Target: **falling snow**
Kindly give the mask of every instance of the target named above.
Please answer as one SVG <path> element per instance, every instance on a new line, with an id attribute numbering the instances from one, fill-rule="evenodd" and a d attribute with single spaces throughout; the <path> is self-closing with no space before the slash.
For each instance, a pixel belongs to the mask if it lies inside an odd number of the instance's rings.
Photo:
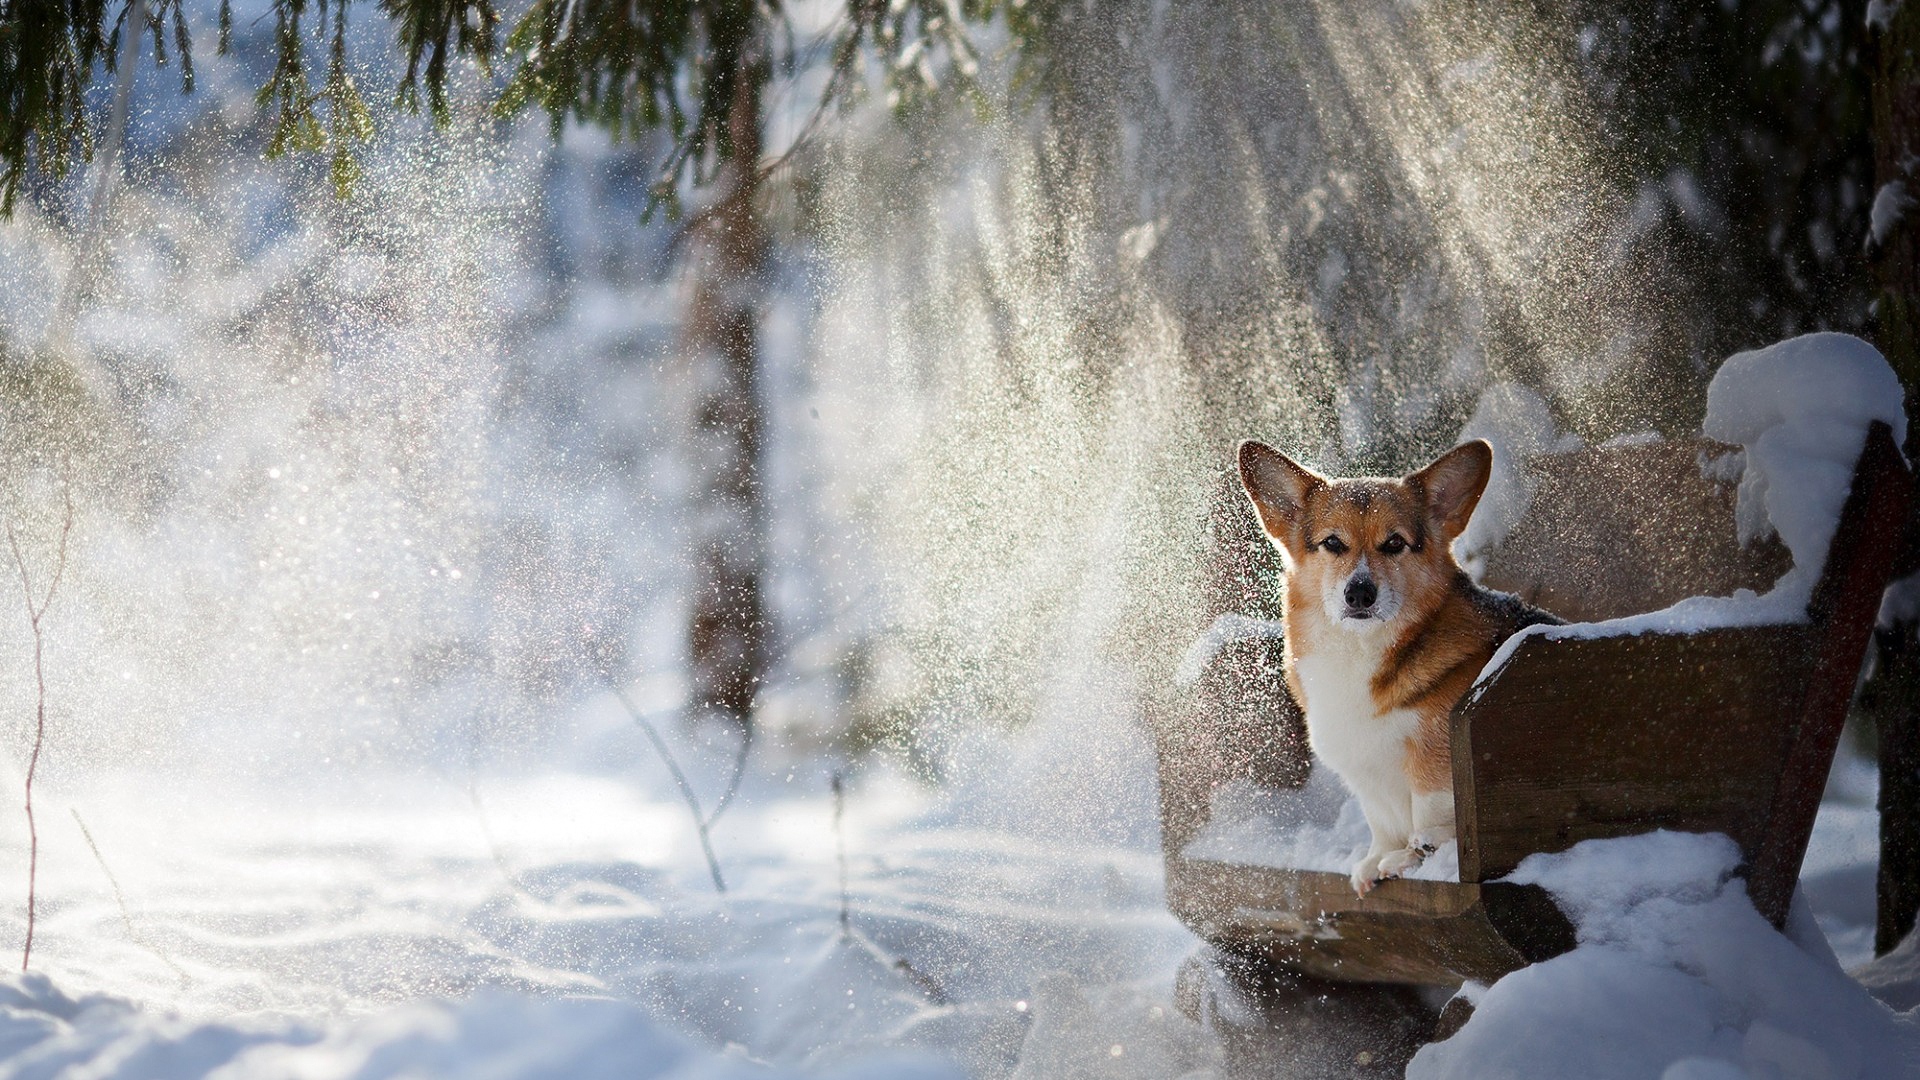
<path id="1" fill-rule="evenodd" d="M 55 562 L 62 490 L 77 502 L 72 545 L 47 622 L 48 749 L 36 778 L 41 853 L 33 971 L 0 979 L 0 1075 L 140 1078 L 396 1077 L 1225 1078 L 1228 1036 L 1175 1002 L 1175 973 L 1203 944 L 1166 910 L 1152 729 L 1228 644 L 1278 632 L 1249 614 L 1201 618 L 1200 539 L 1234 439 L 1266 437 L 1338 472 L 1403 470 L 1461 428 L 1496 443 L 1496 478 L 1462 554 L 1492 546 L 1529 506 L 1526 454 L 1644 433 L 1662 403 L 1623 398 L 1643 346 L 1694 318 L 1672 300 L 1691 284 L 1658 242 L 1669 216 L 1705 234 L 1733 227 L 1686 169 L 1619 192 L 1568 87 L 1527 26 L 1493 19 L 1465 39 L 1411 5 L 1279 6 L 1340 93 L 1207 20 L 1153 19 L 1154 57 L 1123 90 L 1119 193 L 1075 175 L 1025 127 L 941 118 L 932 150 L 858 109 L 773 259 L 760 329 L 775 663 L 739 791 L 709 837 L 727 888 L 718 892 L 677 781 L 627 708 L 657 727 L 697 800 L 719 805 L 739 732 L 689 715 L 684 638 L 690 469 L 666 412 L 688 283 L 671 270 L 673 225 L 646 224 L 647 149 L 582 129 L 494 121 L 461 73 L 448 126 L 384 117 L 354 199 L 337 203 L 314 161 L 261 159 L 260 46 L 274 31 L 259 3 L 237 5 L 233 56 L 200 55 L 193 98 L 144 71 L 97 284 L 43 349 L 85 245 L 89 168 L 34 189 L 0 230 L 0 359 L 12 373 L 0 418 L 0 511 L 36 575 Z M 1416 1060 L 1412 1076 L 1486 1076 L 1624 1041 L 1594 1076 L 1895 1075 L 1915 1045 L 1913 946 L 1868 970 L 1875 835 L 1871 771 L 1849 751 L 1821 811 L 1791 939 L 1759 923 L 1714 838 L 1640 838 L 1527 867 L 1580 917 L 1582 948 L 1483 988 L 1475 1021 Z M 1735 358 L 1724 372 L 1853 359 L 1716 413 L 1746 449 L 1742 504 L 1808 561 L 1827 543 L 1781 496 L 1840 461 L 1817 405 L 1899 400 L 1830 335 Z M 1324 779 L 1300 793 L 1227 785 L 1194 852 L 1278 865 L 1348 865 L 1365 825 Z M 0 792 L 18 789 L 35 693 L 25 612 L 0 601 Z M 0 947 L 25 936 L 25 820 L 0 813 Z M 1899 183 L 1873 199 L 1872 236 L 1882 243 L 1913 201 Z M 774 106 L 776 134 L 798 131 L 811 109 L 805 92 Z M 185 6 L 208 42 L 216 4 Z"/>

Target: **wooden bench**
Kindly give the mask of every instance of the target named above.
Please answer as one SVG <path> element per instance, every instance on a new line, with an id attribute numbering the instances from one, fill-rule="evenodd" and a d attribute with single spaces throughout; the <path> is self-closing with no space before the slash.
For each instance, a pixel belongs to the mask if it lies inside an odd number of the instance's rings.
<path id="1" fill-rule="evenodd" d="M 1235 779 L 1281 788 L 1305 781 L 1308 763 L 1299 711 L 1279 678 L 1277 642 L 1255 639 L 1232 642 L 1213 660 L 1184 709 L 1156 718 L 1168 905 L 1192 929 L 1217 947 L 1324 979 L 1442 985 L 1493 979 L 1573 947 L 1574 930 L 1543 889 L 1498 881 L 1530 853 L 1562 851 L 1583 840 L 1666 829 L 1725 832 L 1740 845 L 1753 903 L 1778 926 L 1784 921 L 1885 584 L 1917 563 L 1913 479 L 1884 423 L 1870 429 L 1806 623 L 1597 638 L 1529 638 L 1452 714 L 1452 743 L 1460 858 L 1460 882 L 1394 880 L 1358 899 L 1343 873 L 1281 869 L 1186 856 L 1188 845 L 1207 826 L 1214 792 Z M 1528 516 L 1486 560 L 1482 579 L 1581 622 L 1655 610 L 1688 596 L 1766 589 L 1792 562 L 1776 540 L 1742 547 L 1734 541 L 1734 485 L 1705 478 L 1701 463 L 1729 447 L 1669 442 L 1592 449 L 1537 460 L 1541 481 Z M 1273 615 L 1245 528 L 1222 517 L 1215 606 Z"/>

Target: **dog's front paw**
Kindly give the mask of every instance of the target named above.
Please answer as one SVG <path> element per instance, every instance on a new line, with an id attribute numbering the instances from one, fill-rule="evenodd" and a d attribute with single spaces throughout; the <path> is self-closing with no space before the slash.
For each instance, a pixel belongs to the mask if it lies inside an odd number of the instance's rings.
<path id="1" fill-rule="evenodd" d="M 1350 875 L 1350 881 L 1357 895 L 1364 898 L 1383 877 L 1379 869 L 1381 857 L 1377 855 L 1370 855 L 1354 865 Z"/>
<path id="2" fill-rule="evenodd" d="M 1390 852 L 1382 856 L 1378 863 L 1377 872 L 1379 879 L 1395 878 L 1419 866 L 1424 859 L 1424 852 L 1412 847 L 1408 847 Z"/>

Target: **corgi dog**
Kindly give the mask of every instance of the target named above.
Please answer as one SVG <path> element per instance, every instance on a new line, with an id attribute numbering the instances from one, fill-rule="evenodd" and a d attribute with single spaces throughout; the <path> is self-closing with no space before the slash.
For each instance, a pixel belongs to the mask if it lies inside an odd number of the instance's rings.
<path id="1" fill-rule="evenodd" d="M 1351 870 L 1352 887 L 1363 897 L 1380 881 L 1402 875 L 1455 835 L 1449 715 L 1503 640 L 1528 625 L 1562 621 L 1511 596 L 1479 587 L 1457 564 L 1450 548 L 1477 506 L 1491 475 L 1492 448 L 1477 439 L 1452 449 L 1425 468 L 1402 478 L 1326 479 L 1259 441 L 1238 446 L 1239 474 L 1266 535 L 1280 552 L 1284 566 L 1284 669 L 1290 690 L 1305 711 L 1310 747 L 1357 798 L 1372 835 L 1368 852 Z"/>

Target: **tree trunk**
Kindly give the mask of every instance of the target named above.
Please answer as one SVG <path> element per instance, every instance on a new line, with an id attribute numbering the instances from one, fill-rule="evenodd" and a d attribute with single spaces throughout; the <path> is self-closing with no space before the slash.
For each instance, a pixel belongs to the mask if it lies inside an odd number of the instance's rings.
<path id="1" fill-rule="evenodd" d="M 684 367 L 692 425 L 688 449 L 690 471 L 688 524 L 693 577 L 688 638 L 692 704 L 696 709 L 717 712 L 746 726 L 770 659 L 770 626 L 764 596 L 768 517 L 762 467 L 765 409 L 760 396 L 757 327 L 767 261 L 766 240 L 758 208 L 762 146 L 760 81 L 750 69 L 758 60 L 744 57 L 727 118 L 732 151 L 717 185 L 718 201 L 700 218 L 691 237 L 694 287 L 684 337 Z"/>
<path id="2" fill-rule="evenodd" d="M 1920 643 L 1915 643 L 1915 626 L 1908 624 L 1877 631 L 1878 663 L 1874 676 L 1863 692 L 1863 709 L 1874 721 L 1878 733 L 1879 796 L 1881 856 L 1877 884 L 1876 956 L 1890 952 L 1914 927 L 1916 910 L 1920 910 L 1920 724 Z"/>
<path id="3" fill-rule="evenodd" d="M 1889 683 L 1878 692 L 1877 720 L 1881 776 L 1880 809 L 1881 860 L 1879 869 L 1876 953 L 1888 952 L 1913 928 L 1920 905 L 1920 699 L 1920 656 L 1913 626 L 1884 631 L 1878 681 Z M 1920 202 L 1920 180 L 1912 164 L 1920 158 L 1920 5 L 1893 4 L 1891 17 L 1878 34 L 1872 92 L 1876 192 L 1893 183 L 1903 184 L 1909 198 Z M 1914 205 L 1871 247 L 1881 287 L 1876 306 L 1878 345 L 1902 381 L 1910 424 L 1905 450 L 1912 459 L 1920 446 L 1920 382 L 1920 231 L 1915 228 L 1920 205 Z"/>

